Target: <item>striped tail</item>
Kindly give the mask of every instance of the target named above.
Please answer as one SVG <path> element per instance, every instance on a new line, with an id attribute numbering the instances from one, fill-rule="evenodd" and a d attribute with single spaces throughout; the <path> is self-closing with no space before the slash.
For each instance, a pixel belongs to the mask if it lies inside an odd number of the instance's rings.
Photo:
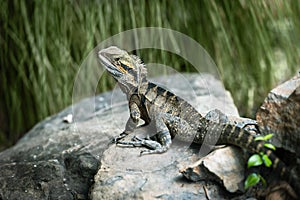
<path id="1" fill-rule="evenodd" d="M 221 124 L 210 122 L 208 127 L 208 136 L 210 133 L 219 134 L 218 144 L 232 144 L 238 146 L 247 150 L 253 153 L 262 153 L 267 155 L 272 162 L 272 166 L 273 170 L 280 177 L 277 177 L 281 179 L 287 181 L 291 185 L 300 198 L 300 183 L 297 178 L 297 175 L 293 173 L 287 167 L 275 154 L 272 150 L 264 146 L 265 142 L 260 140 L 255 140 L 255 138 L 252 134 L 245 130 L 241 128 L 234 125 L 228 124 Z"/>

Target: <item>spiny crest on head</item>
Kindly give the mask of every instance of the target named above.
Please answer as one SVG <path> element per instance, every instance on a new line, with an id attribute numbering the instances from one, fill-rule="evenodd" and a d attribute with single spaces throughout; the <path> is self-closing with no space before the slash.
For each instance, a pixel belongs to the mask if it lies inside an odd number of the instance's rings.
<path id="1" fill-rule="evenodd" d="M 142 61 L 138 56 L 134 55 L 130 55 L 135 62 L 136 63 L 139 65 L 140 72 L 142 76 L 146 76 L 147 74 L 147 70 L 144 63 Z"/>

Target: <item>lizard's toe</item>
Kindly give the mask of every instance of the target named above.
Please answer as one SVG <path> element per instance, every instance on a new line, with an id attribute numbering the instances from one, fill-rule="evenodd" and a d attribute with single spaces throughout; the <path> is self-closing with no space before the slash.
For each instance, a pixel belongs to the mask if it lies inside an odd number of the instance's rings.
<path id="1" fill-rule="evenodd" d="M 121 134 L 113 138 L 111 142 L 117 144 L 118 144 L 118 142 L 128 135 L 127 133 L 123 132 Z"/>
<path id="2" fill-rule="evenodd" d="M 134 136 L 132 139 L 132 141 L 142 141 L 143 139 L 137 136 Z"/>
<path id="3" fill-rule="evenodd" d="M 147 155 L 147 154 L 151 154 L 151 150 L 145 149 L 147 150 L 144 150 L 140 151 L 140 156 Z"/>

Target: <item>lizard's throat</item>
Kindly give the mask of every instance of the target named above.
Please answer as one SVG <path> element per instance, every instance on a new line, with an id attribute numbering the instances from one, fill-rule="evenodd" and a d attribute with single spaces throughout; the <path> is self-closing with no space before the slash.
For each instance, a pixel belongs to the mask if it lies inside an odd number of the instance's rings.
<path id="1" fill-rule="evenodd" d="M 128 99 L 130 99 L 130 98 L 133 94 L 137 94 L 144 90 L 148 87 L 148 81 L 145 79 L 144 81 L 140 83 L 140 85 L 127 84 L 123 84 L 119 82 L 118 81 L 119 86 L 122 91 L 122 92 L 126 94 Z"/>
<path id="2" fill-rule="evenodd" d="M 132 85 L 130 84 L 126 84 L 118 83 L 120 87 L 120 88 L 124 94 L 125 93 L 127 96 L 128 97 L 129 97 L 137 90 L 137 86 Z"/>

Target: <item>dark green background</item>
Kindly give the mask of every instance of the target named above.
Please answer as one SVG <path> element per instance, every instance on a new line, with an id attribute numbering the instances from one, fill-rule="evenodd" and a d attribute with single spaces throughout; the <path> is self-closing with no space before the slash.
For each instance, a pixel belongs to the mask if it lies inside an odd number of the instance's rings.
<path id="1" fill-rule="evenodd" d="M 192 0 L 132 1 L 127 0 L 113 1 L 58 0 L 44 1 L 20 1 L 14 0 L 10 1 L 0 0 L 1 9 L 0 16 L 0 55 L 1 59 L 0 82 L 0 149 L 10 146 L 36 123 L 47 116 L 58 112 L 65 107 L 71 104 L 72 88 L 77 71 L 86 56 L 97 44 L 115 34 L 132 28 L 150 26 L 170 28 L 188 35 L 200 43 L 209 53 L 217 64 L 226 88 L 230 90 L 241 115 L 254 117 L 256 110 L 270 89 L 280 82 L 294 75 L 299 67 L 300 4 L 298 0 L 277 0 L 261 1 L 236 0 L 230 1 Z M 184 61 L 164 52 L 154 50 L 140 53 L 144 61 L 166 64 L 175 68 L 180 71 L 194 71 Z M 100 83 L 99 92 L 110 89 L 113 83 L 110 78 L 102 78 Z"/>

